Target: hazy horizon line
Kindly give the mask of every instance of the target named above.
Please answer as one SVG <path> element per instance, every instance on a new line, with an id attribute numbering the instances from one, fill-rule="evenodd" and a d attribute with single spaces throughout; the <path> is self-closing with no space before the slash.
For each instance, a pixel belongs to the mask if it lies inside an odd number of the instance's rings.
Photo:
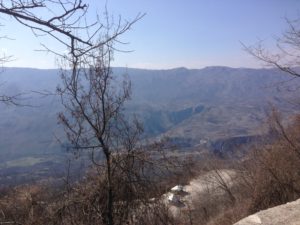
<path id="1" fill-rule="evenodd" d="M 239 66 L 239 67 L 230 66 L 218 65 L 208 65 L 210 66 L 198 67 L 199 68 L 192 67 L 180 66 L 176 67 L 160 68 L 155 68 L 137 67 L 118 66 L 112 66 L 111 68 L 137 69 L 138 70 L 174 70 L 178 69 L 197 70 L 201 70 L 207 68 L 217 67 L 222 68 L 241 69 L 271 69 L 275 67 L 260 66 L 254 67 Z M 10 68 L 27 69 L 46 70 L 58 70 L 62 68 L 53 68 L 55 67 L 49 68 L 44 68 L 25 66 L 2 66 L 3 69 Z"/>

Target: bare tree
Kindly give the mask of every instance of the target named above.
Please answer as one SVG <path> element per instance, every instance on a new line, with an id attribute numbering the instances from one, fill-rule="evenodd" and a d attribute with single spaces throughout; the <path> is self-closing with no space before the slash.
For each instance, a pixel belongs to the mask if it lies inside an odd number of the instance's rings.
<path id="1" fill-rule="evenodd" d="M 110 23 L 107 13 L 104 26 L 99 20 L 89 25 L 80 25 L 88 7 L 81 0 L 72 2 L 68 1 L 49 1 L 45 0 L 37 1 L 0 1 L 0 13 L 11 16 L 24 25 L 30 28 L 37 36 L 46 34 L 54 38 L 67 47 L 69 54 L 63 55 L 45 47 L 47 51 L 51 51 L 61 57 L 63 64 L 61 72 L 62 86 L 57 89 L 66 112 L 60 114 L 59 118 L 64 127 L 72 148 L 78 151 L 87 150 L 91 153 L 91 159 L 98 172 L 99 184 L 97 188 L 96 196 L 91 196 L 91 209 L 94 214 L 91 218 L 101 219 L 104 224 L 121 224 L 133 218 L 132 209 L 140 206 L 143 200 L 149 201 L 151 193 L 146 191 L 150 186 L 150 178 L 156 171 L 150 170 L 154 167 L 159 168 L 159 162 L 163 162 L 162 155 L 152 154 L 157 149 L 162 150 L 161 144 L 152 144 L 151 147 L 143 145 L 139 140 L 142 128 L 139 122 L 133 118 L 131 122 L 124 118 L 123 111 L 124 104 L 130 97 L 130 82 L 127 78 L 121 81 L 114 77 L 110 64 L 113 58 L 114 43 L 119 42 L 118 37 L 130 29 L 133 24 L 144 15 L 139 15 L 131 21 L 122 22 L 121 18 L 115 23 Z M 38 14 L 36 10 L 47 10 L 48 14 Z M 53 15 L 47 18 L 42 15 Z M 51 12 L 57 12 L 54 16 Z M 164 161 L 164 166 L 168 165 Z M 85 202 L 80 203 L 84 206 Z"/>
<path id="2" fill-rule="evenodd" d="M 104 179 L 97 188 L 100 188 L 99 194 L 103 197 L 95 197 L 92 199 L 100 199 L 94 208 L 97 208 L 103 223 L 108 225 L 117 224 L 122 224 L 132 216 L 133 209 L 140 207 L 142 202 L 150 200 L 151 179 L 156 171 L 162 172 L 161 165 L 167 168 L 168 162 L 162 160 L 164 155 L 160 154 L 158 155 L 156 150 L 160 150 L 166 147 L 156 143 L 150 147 L 140 142 L 140 137 L 142 130 L 142 126 L 135 118 L 129 119 L 124 117 L 124 104 L 130 98 L 131 88 L 131 84 L 127 77 L 123 79 L 114 75 L 110 64 L 113 58 L 113 55 L 115 39 L 112 39 L 104 45 L 99 45 L 87 54 L 78 56 L 73 56 L 65 61 L 67 69 L 71 61 L 71 70 L 63 69 L 61 75 L 63 83 L 58 89 L 65 112 L 60 114 L 59 118 L 64 127 L 72 149 L 79 151 L 85 150 L 90 152 L 92 161 L 98 172 L 97 176 Z M 129 29 L 132 23 L 116 27 L 124 32 Z M 111 26 L 105 26 L 109 28 L 106 32 L 110 32 Z M 102 35 L 106 37 L 110 35 Z"/>
<path id="3" fill-rule="evenodd" d="M 80 25 L 81 20 L 85 15 L 89 6 L 81 1 L 83 0 L 68 1 L 60 0 L 49 1 L 47 0 L 29 1 L 19 0 L 3 1 L 0 2 L 0 14 L 11 16 L 20 23 L 29 28 L 38 36 L 48 34 L 69 48 L 74 51 L 76 41 L 90 47 L 93 46 L 92 40 L 90 37 L 82 38 L 78 32 L 78 31 L 89 28 L 96 25 L 96 23 L 88 25 L 86 24 Z"/>
<path id="4" fill-rule="evenodd" d="M 63 65 L 61 70 L 62 86 L 56 90 L 61 97 L 65 112 L 59 115 L 60 122 L 63 124 L 72 149 L 76 151 L 86 150 L 90 152 L 93 164 L 96 168 L 98 181 L 97 189 L 88 201 L 81 202 L 79 206 L 85 207 L 88 202 L 88 208 L 93 215 L 86 221 L 101 220 L 105 224 L 122 224 L 126 221 L 134 219 L 133 209 L 140 208 L 143 201 L 149 201 L 151 194 L 148 190 L 152 190 L 149 177 L 153 177 L 154 173 L 162 174 L 161 165 L 166 168 L 168 163 L 163 161 L 163 155 L 154 153 L 155 149 L 163 150 L 162 144 L 153 144 L 149 147 L 138 141 L 142 130 L 140 123 L 134 118 L 130 121 L 124 117 L 123 112 L 124 103 L 130 98 L 131 86 L 129 79 L 121 80 L 113 76 L 111 65 L 115 43 L 120 43 L 119 36 L 129 30 L 134 23 L 144 15 L 139 15 L 131 21 L 123 21 L 120 17 L 115 23 L 115 19 L 111 24 L 107 11 L 104 23 L 100 21 L 90 24 L 82 23 L 88 6 L 80 0 L 72 2 L 59 0 L 49 1 L 45 0 L 37 1 L 19 1 L 0 2 L 0 13 L 11 16 L 24 25 L 30 28 L 37 36 L 46 34 L 56 39 L 67 48 L 68 54 L 60 54 L 44 45 L 45 49 L 59 56 Z M 47 10 L 47 14 L 39 14 L 40 10 Z M 75 207 L 68 205 L 59 209 L 63 210 L 69 207 Z M 159 169 L 152 171 L 154 167 Z"/>
<path id="5" fill-rule="evenodd" d="M 300 17 L 294 20 L 286 19 L 287 26 L 287 30 L 283 33 L 281 37 L 275 39 L 276 43 L 277 51 L 275 52 L 268 51 L 264 45 L 263 41 L 260 41 L 256 44 L 251 46 L 247 46 L 244 44 L 242 44 L 247 52 L 259 60 L 265 63 L 269 66 L 272 66 L 295 77 L 300 77 L 299 67 L 300 65 Z"/>
<path id="6" fill-rule="evenodd" d="M 97 165 L 101 166 L 95 157 L 95 151 L 100 149 L 103 153 L 105 158 L 107 186 L 107 207 L 104 213 L 103 219 L 105 224 L 114 224 L 113 219 L 113 208 L 112 165 L 112 155 L 111 146 L 117 144 L 118 140 L 114 140 L 113 132 L 119 132 L 120 127 L 118 127 L 122 121 L 120 111 L 123 106 L 125 100 L 129 98 L 129 83 L 124 83 L 120 94 L 114 94 L 115 90 L 110 86 L 112 81 L 111 73 L 111 69 L 109 65 L 112 56 L 110 47 L 106 48 L 104 46 L 97 50 L 100 52 L 92 57 L 91 61 L 75 59 L 71 76 L 65 72 L 61 75 L 65 86 L 62 89 L 58 88 L 58 92 L 62 97 L 62 102 L 69 115 L 60 114 L 59 119 L 65 127 L 69 139 L 76 149 L 92 149 L 92 161 Z M 86 79 L 86 84 L 82 83 L 82 79 Z"/>
<path id="7" fill-rule="evenodd" d="M 129 29 L 131 25 L 141 18 L 143 15 L 139 14 L 130 22 L 125 22 L 119 17 L 117 22 L 114 27 L 114 31 L 109 34 L 106 33 L 107 36 L 103 37 L 99 41 L 99 37 L 103 28 L 108 29 L 107 25 L 109 25 L 105 19 L 104 23 L 98 18 L 101 18 L 97 15 L 95 21 L 88 22 L 86 15 L 88 11 L 88 5 L 81 0 L 70 1 L 68 0 L 33 0 L 29 1 L 25 0 L 14 0 L 6 1 L 0 0 L 0 14 L 11 16 L 20 23 L 32 30 L 36 36 L 40 36 L 47 35 L 52 37 L 62 44 L 68 49 L 68 53 L 75 57 L 79 57 L 89 53 L 88 52 L 113 40 L 117 41 L 119 36 Z M 42 46 L 46 49 L 45 50 L 50 51 L 56 54 L 65 57 L 63 55 L 50 49 L 45 45 Z M 105 11 L 106 15 L 108 15 L 107 10 Z"/>
<path id="8" fill-rule="evenodd" d="M 17 20 L 18 22 L 31 29 L 36 36 L 48 34 L 70 49 L 74 49 L 75 42 L 79 42 L 87 46 L 92 46 L 92 43 L 90 39 L 82 39 L 76 32 L 81 29 L 94 26 L 95 24 L 84 26 L 78 26 L 78 24 L 87 11 L 88 6 L 80 1 L 82 0 L 72 2 L 70 1 L 48 1 L 42 0 L 34 1 L 14 0 L 8 1 L 0 0 L 0 14 L 10 16 Z M 21 94 L 10 96 L 3 94 L 0 97 L 0 101 L 9 104 L 19 105 Z M 4 55 L 0 58 L 0 62 L 2 65 L 11 60 L 13 57 Z M 1 38 L 8 38 L 4 34 Z"/>
<path id="9" fill-rule="evenodd" d="M 280 114 L 273 108 L 272 112 L 269 117 L 269 133 L 272 134 L 272 139 L 266 143 L 254 148 L 248 157 L 250 159 L 246 171 L 247 176 L 243 175 L 245 186 L 250 187 L 251 198 L 250 212 L 255 212 L 275 205 L 282 204 L 299 198 L 299 163 L 300 155 L 298 114 L 293 120 L 290 126 L 284 125 Z M 300 64 L 300 17 L 293 20 L 286 19 L 287 28 L 280 37 L 275 39 L 276 47 L 273 51 L 267 49 L 263 41 L 251 46 L 244 45 L 245 49 L 248 53 L 269 66 L 274 67 L 282 71 L 291 76 L 295 79 L 300 77 L 300 72 L 299 68 Z"/>
<path id="10" fill-rule="evenodd" d="M 88 11 L 88 5 L 81 0 L 71 1 L 67 0 L 15 0 L 5 1 L 7 0 L 0 0 L 0 14 L 12 17 L 21 24 L 29 28 L 37 37 L 46 35 L 52 37 L 65 47 L 67 51 L 67 54 L 58 52 L 54 49 L 50 49 L 46 44 L 42 44 L 43 49 L 42 50 L 51 52 L 60 57 L 68 59 L 68 55 L 72 55 L 74 57 L 80 57 L 84 55 L 88 55 L 90 51 L 106 44 L 112 40 L 117 41 L 119 36 L 129 29 L 131 25 L 142 17 L 140 14 L 130 22 L 126 22 L 122 25 L 123 20 L 120 17 L 115 27 L 114 25 L 114 31 L 99 39 L 102 30 L 107 24 L 105 20 L 105 26 L 102 20 L 101 22 L 99 18 L 95 13 L 95 21 L 87 22 L 86 15 Z M 7 103 L 18 104 L 16 100 L 19 96 L 8 96 L 4 94 L 0 96 L 0 101 Z M 5 56 L 0 59 L 0 63 L 3 64 L 12 58 Z"/>

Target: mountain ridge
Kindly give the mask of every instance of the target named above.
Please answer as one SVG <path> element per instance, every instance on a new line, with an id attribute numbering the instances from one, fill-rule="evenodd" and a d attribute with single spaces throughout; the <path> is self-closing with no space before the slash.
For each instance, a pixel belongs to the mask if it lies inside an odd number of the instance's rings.
<path id="1" fill-rule="evenodd" d="M 192 139 L 197 143 L 208 139 L 216 140 L 238 136 L 256 135 L 264 121 L 270 108 L 269 101 L 285 115 L 291 115 L 299 109 L 286 101 L 298 97 L 297 92 L 292 92 L 286 89 L 296 87 L 300 84 L 298 80 L 289 82 L 290 77 L 274 69 L 231 68 L 229 67 L 215 66 L 202 69 L 177 68 L 169 70 L 147 70 L 122 67 L 112 68 L 117 76 L 127 73 L 132 83 L 132 100 L 126 106 L 128 114 L 137 114 L 144 124 L 146 136 L 154 137 L 161 135 L 166 135 L 173 138 Z M 31 108 L 21 107 L 8 107 L 0 104 L 0 116 L 5 119 L 0 122 L 1 133 L 0 142 L 0 153 L 13 158 L 17 155 L 25 156 L 42 152 L 55 154 L 62 151 L 60 144 L 55 141 L 54 135 L 63 136 L 61 129 L 57 124 L 57 115 L 62 109 L 58 98 L 54 95 L 45 96 L 37 94 L 31 91 L 42 92 L 46 90 L 53 94 L 60 81 L 58 69 L 4 68 L 0 76 L 0 80 L 4 82 L 1 91 L 8 94 L 26 93 L 25 101 L 38 107 Z M 30 136 L 29 132 L 34 132 Z"/>

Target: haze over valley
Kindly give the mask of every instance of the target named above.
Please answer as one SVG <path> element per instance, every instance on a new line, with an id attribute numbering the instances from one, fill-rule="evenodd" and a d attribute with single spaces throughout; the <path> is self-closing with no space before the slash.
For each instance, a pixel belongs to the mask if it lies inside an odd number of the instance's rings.
<path id="1" fill-rule="evenodd" d="M 300 224 L 300 137 L 300 20 L 298 0 L 275 1 L 271 0 L 236 1 L 174 0 L 159 1 L 121 0 L 96 1 L 86 0 L 6 0 L 0 2 L 0 183 L 0 224 L 17 225 L 205 225 L 289 225 Z"/>
<path id="2" fill-rule="evenodd" d="M 297 112 L 298 108 L 294 103 L 298 93 L 296 88 L 299 82 L 294 80 L 290 81 L 289 77 L 274 69 L 255 69 L 220 67 L 216 66 L 202 69 L 193 69 L 179 68 L 167 70 L 154 70 L 123 68 L 114 68 L 114 73 L 119 77 L 127 73 L 132 83 L 132 99 L 126 104 L 126 115 L 136 115 L 142 121 L 144 128 L 144 138 L 151 139 L 167 136 L 182 150 L 193 151 L 203 148 L 214 150 L 219 150 L 219 143 L 228 140 L 238 143 L 260 134 L 265 135 L 267 131 L 264 126 L 268 114 L 274 106 L 287 118 Z M 2 119 L 0 125 L 2 129 L 0 139 L 1 170 L 4 175 L 9 176 L 14 173 L 26 174 L 26 171 L 37 171 L 45 176 L 53 172 L 61 175 L 65 169 L 64 163 L 66 159 L 71 157 L 67 150 L 68 143 L 64 135 L 62 127 L 58 124 L 57 119 L 58 114 L 62 109 L 59 97 L 55 95 L 56 86 L 60 83 L 59 71 L 23 68 L 5 68 L 1 74 L 1 79 L 4 83 L 2 90 L 11 95 L 23 93 L 21 103 L 28 106 L 17 107 L 1 105 L 0 115 Z"/>

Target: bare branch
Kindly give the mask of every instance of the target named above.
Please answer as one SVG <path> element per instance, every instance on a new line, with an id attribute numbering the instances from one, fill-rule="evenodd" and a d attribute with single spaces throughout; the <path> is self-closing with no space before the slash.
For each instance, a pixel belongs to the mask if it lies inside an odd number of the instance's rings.
<path id="1" fill-rule="evenodd" d="M 300 19 L 292 20 L 286 19 L 286 24 L 287 22 L 288 27 L 281 37 L 276 39 L 276 43 L 277 51 L 274 53 L 269 52 L 268 50 L 264 48 L 262 40 L 254 45 L 248 46 L 243 43 L 241 43 L 244 49 L 247 53 L 270 66 L 277 68 L 282 71 L 295 77 L 300 77 L 299 67 L 300 65 Z"/>

